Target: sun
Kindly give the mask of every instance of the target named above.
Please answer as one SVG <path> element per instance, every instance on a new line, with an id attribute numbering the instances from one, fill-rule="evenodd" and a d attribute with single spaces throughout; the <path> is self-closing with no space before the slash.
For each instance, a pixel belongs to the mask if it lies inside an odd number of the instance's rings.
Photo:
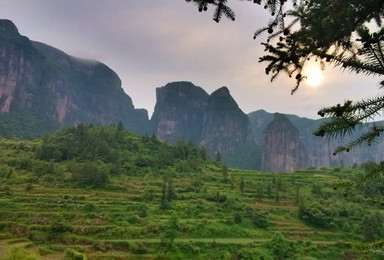
<path id="1" fill-rule="evenodd" d="M 322 70 L 317 67 L 310 67 L 305 70 L 305 74 L 304 74 L 306 77 L 305 82 L 309 85 L 314 87 L 319 85 L 322 83 L 323 79 Z"/>

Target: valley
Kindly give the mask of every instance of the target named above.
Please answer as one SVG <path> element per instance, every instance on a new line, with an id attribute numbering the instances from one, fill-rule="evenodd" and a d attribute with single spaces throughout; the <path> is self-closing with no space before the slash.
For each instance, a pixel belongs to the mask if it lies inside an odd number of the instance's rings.
<path id="1" fill-rule="evenodd" d="M 384 201 L 382 184 L 370 183 L 345 195 L 343 186 L 334 191 L 334 185 L 362 174 L 365 166 L 350 168 L 297 169 L 292 173 L 275 173 L 230 169 L 220 162 L 204 159 L 200 155 L 183 157 L 177 154 L 181 151 L 185 154 L 196 149 L 192 144 L 165 145 L 149 137 L 141 137 L 114 127 L 81 127 L 65 129 L 43 140 L 26 141 L 1 139 L 0 144 L 1 153 L 0 160 L 0 249 L 4 256 L 22 254 L 31 255 L 32 259 L 57 259 L 86 256 L 90 259 L 150 259 L 167 258 L 210 259 L 214 258 L 227 259 L 239 258 L 244 259 L 273 259 L 280 254 L 291 259 L 310 257 L 317 259 L 339 259 L 345 257 L 359 258 L 367 255 L 380 260 L 380 246 L 366 248 L 360 241 L 373 241 L 384 232 L 377 225 L 382 225 L 384 220 L 380 201 Z M 60 146 L 70 139 L 76 144 L 76 135 L 82 135 L 85 141 L 81 146 L 71 146 L 73 152 L 71 156 L 48 159 L 58 154 L 50 153 L 49 147 L 56 146 L 61 155 L 68 148 Z M 123 166 L 119 171 L 108 161 L 113 159 L 122 160 L 120 165 L 134 164 L 128 168 Z M 77 166 L 84 172 L 88 167 L 94 170 L 88 173 L 92 179 L 78 177 Z M 137 168 L 133 168 L 151 158 L 157 158 L 161 161 Z M 159 150 L 164 154 L 169 154 L 173 162 L 169 163 L 156 155 Z M 130 144 L 129 155 L 119 148 Z M 98 142 L 96 136 L 107 141 L 108 145 Z M 99 181 L 104 168 L 106 181 Z M 87 162 L 92 158 L 100 158 L 93 164 Z M 112 146 L 113 140 L 120 140 L 118 146 Z M 369 229 L 370 223 L 376 226 L 374 230 Z M 94 146 L 87 144 L 88 140 L 93 140 Z M 107 158 L 109 153 L 115 154 L 114 158 Z M 185 166 L 194 165 L 194 169 Z"/>

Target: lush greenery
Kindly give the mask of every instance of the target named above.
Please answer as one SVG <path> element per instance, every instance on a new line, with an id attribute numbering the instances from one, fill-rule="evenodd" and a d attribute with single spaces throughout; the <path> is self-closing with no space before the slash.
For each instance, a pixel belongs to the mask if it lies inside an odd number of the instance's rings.
<path id="1" fill-rule="evenodd" d="M 316 259 L 336 259 L 344 257 L 368 257 L 381 259 L 383 250 L 380 240 L 383 234 L 383 222 L 384 218 L 380 201 L 384 201 L 384 185 L 373 182 L 347 195 L 332 186 L 341 179 L 359 177 L 367 166 L 348 168 L 297 169 L 293 174 L 276 174 L 230 169 L 218 161 L 211 161 L 202 148 L 180 141 L 174 145 L 163 144 L 153 137 L 139 136 L 123 130 L 122 127 L 88 126 L 83 125 L 62 130 L 43 139 L 28 141 L 0 139 L 0 254 L 5 259 L 38 259 L 42 257 L 76 259 L 134 258 L 223 259 L 294 259 L 308 257 Z"/>
<path id="2" fill-rule="evenodd" d="M 0 136 L 8 138 L 21 138 L 26 139 L 40 137 L 44 136 L 46 134 L 51 133 L 59 129 L 61 126 L 59 123 L 47 118 L 39 118 L 30 111 L 26 110 L 18 110 L 18 111 L 2 114 L 0 114 Z"/>

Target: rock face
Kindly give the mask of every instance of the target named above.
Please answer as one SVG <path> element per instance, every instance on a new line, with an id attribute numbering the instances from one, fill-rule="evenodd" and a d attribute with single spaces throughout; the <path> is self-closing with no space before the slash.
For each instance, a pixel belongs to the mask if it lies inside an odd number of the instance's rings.
<path id="1" fill-rule="evenodd" d="M 249 121 L 247 115 L 242 112 L 232 97 L 226 87 L 221 88 L 214 92 L 209 96 L 205 91 L 189 82 L 174 82 L 156 89 L 157 102 L 155 108 L 151 121 L 154 131 L 159 139 L 171 143 L 175 143 L 177 139 L 191 140 L 195 143 L 205 147 L 213 160 L 218 152 L 222 155 L 222 161 L 232 167 L 248 169 L 260 169 L 260 151 L 259 146 L 254 143 L 250 135 Z"/>
<path id="2" fill-rule="evenodd" d="M 148 127 L 148 118 L 146 110 L 135 110 L 129 95 L 125 94 L 121 86 L 121 81 L 115 72 L 100 62 L 84 60 L 72 57 L 59 50 L 44 44 L 31 41 L 26 37 L 20 35 L 15 25 L 10 20 L 0 20 L 0 121 L 10 120 L 11 124 L 0 126 L 0 133 L 6 136 L 12 131 L 8 125 L 15 125 L 24 129 L 25 135 L 20 137 L 38 136 L 56 129 L 62 126 L 68 126 L 83 123 L 110 124 L 122 121 L 126 129 L 139 133 L 146 132 Z"/>
<path id="3" fill-rule="evenodd" d="M 262 148 L 262 157 L 261 161 L 262 163 L 261 170 L 269 172 L 292 172 L 294 168 L 298 166 L 300 158 L 300 149 L 299 132 L 296 127 L 292 124 L 286 116 L 278 113 L 274 114 L 274 120 L 266 127 L 263 133 L 264 137 Z"/>
<path id="4" fill-rule="evenodd" d="M 361 164 L 369 160 L 378 162 L 384 158 L 384 142 L 380 142 L 369 147 L 363 146 L 348 153 L 343 153 L 335 156 L 331 155 L 336 147 L 347 143 L 354 137 L 346 137 L 342 139 L 339 138 L 330 140 L 315 136 L 311 133 L 322 123 L 324 119 L 315 120 L 306 118 L 302 118 L 295 115 L 285 115 L 295 127 L 298 130 L 300 147 L 297 165 L 293 167 L 306 167 L 313 166 L 317 168 L 324 167 L 332 167 L 342 165 L 347 166 L 351 166 L 355 163 Z M 271 157 L 274 156 L 275 164 L 279 161 L 285 162 L 281 156 L 287 153 L 289 148 L 285 146 L 281 146 L 278 153 L 268 155 L 268 152 L 263 149 L 267 146 L 272 146 L 273 138 L 267 139 L 261 134 L 274 119 L 274 115 L 263 110 L 259 110 L 249 114 L 252 135 L 257 144 L 263 146 L 262 169 L 267 171 L 271 168 L 265 166 L 270 165 Z M 357 129 L 355 137 L 362 133 Z M 283 171 L 281 168 L 277 171 Z M 283 132 L 287 130 L 281 129 Z"/>
<path id="5" fill-rule="evenodd" d="M 222 87 L 211 94 L 209 98 L 205 113 L 203 130 L 200 145 L 205 146 L 209 154 L 213 156 L 219 152 L 222 156 L 228 154 L 234 151 L 239 144 L 250 141 L 249 122 L 247 115 L 242 112 L 235 101 L 231 96 L 229 91 L 226 87 Z"/>
<path id="6" fill-rule="evenodd" d="M 209 96 L 202 88 L 196 86 L 189 82 L 175 82 L 169 83 L 166 86 L 156 89 L 156 95 L 157 101 L 151 121 L 154 126 L 155 132 L 158 138 L 163 141 L 167 141 L 171 143 L 175 143 L 177 139 L 191 140 L 195 143 L 198 143 L 202 134 L 205 110 Z"/>
<path id="7" fill-rule="evenodd" d="M 384 156 L 384 142 L 380 142 L 373 144 L 369 147 L 366 144 L 356 149 L 333 156 L 332 154 L 336 147 L 344 145 L 348 143 L 361 134 L 363 129 L 357 129 L 353 136 L 346 136 L 343 138 L 337 138 L 329 140 L 321 137 L 317 137 L 312 134 L 313 130 L 316 129 L 323 120 L 313 120 L 312 124 L 309 123 L 301 125 L 299 129 L 301 142 L 305 150 L 306 157 L 304 162 L 305 166 L 326 167 L 332 167 L 342 165 L 349 167 L 356 163 L 360 164 L 369 160 L 377 162 L 383 160 Z"/>

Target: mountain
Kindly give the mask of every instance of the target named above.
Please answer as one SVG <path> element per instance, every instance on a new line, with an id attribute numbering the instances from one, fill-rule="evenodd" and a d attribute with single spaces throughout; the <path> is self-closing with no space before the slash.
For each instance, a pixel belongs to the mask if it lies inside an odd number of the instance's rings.
<path id="1" fill-rule="evenodd" d="M 351 166 L 356 163 L 360 164 L 369 160 L 374 161 L 380 161 L 384 156 L 384 142 L 373 144 L 369 147 L 364 145 L 352 151 L 333 156 L 333 152 L 335 148 L 346 143 L 359 135 L 363 129 L 357 129 L 355 135 L 350 137 L 346 135 L 344 139 L 338 138 L 329 140 L 315 136 L 311 133 L 326 119 L 319 119 L 317 120 L 299 117 L 295 115 L 287 115 L 285 120 L 289 120 L 291 124 L 295 127 L 298 132 L 299 141 L 293 141 L 295 147 L 300 144 L 299 155 L 296 151 L 290 155 L 296 158 L 297 164 L 295 167 L 306 167 L 313 166 L 317 168 L 324 167 L 332 167 L 340 165 Z M 286 154 L 290 154 L 289 148 L 281 144 L 281 148 L 273 150 L 278 141 L 273 139 L 292 134 L 292 127 L 288 126 L 274 129 L 275 138 L 266 138 L 260 133 L 265 133 L 270 123 L 274 121 L 274 113 L 269 113 L 263 110 L 259 110 L 249 114 L 252 136 L 257 144 L 263 147 L 263 152 L 264 156 L 262 159 L 263 170 L 272 170 L 265 165 L 271 165 L 271 160 L 276 160 L 275 163 L 282 161 Z M 292 164 L 292 159 L 289 163 L 285 163 L 276 171 L 287 171 L 288 164 Z M 269 154 L 266 149 L 274 151 L 275 155 Z M 273 156 L 275 159 L 268 157 Z"/>
<path id="2" fill-rule="evenodd" d="M 221 153 L 223 162 L 232 167 L 270 171 L 291 171 L 296 167 L 324 167 L 342 165 L 349 166 L 369 160 L 378 161 L 384 157 L 384 142 L 354 150 L 336 156 L 332 155 L 334 148 L 353 139 L 347 137 L 345 140 L 335 139 L 331 141 L 312 135 L 313 131 L 324 119 L 315 120 L 291 115 L 272 114 L 262 110 L 256 111 L 246 115 L 239 107 L 227 88 L 223 87 L 215 91 L 210 95 L 190 82 L 173 82 L 156 89 L 157 102 L 151 120 L 149 120 L 147 111 L 143 109 L 135 109 L 131 99 L 122 89 L 120 79 L 117 74 L 103 63 L 73 57 L 55 48 L 42 43 L 32 41 L 19 33 L 15 25 L 10 20 L 0 20 L 0 136 L 8 137 L 29 138 L 39 137 L 63 127 L 89 123 L 107 125 L 116 124 L 121 121 L 126 129 L 139 134 L 149 134 L 154 133 L 162 140 L 173 144 L 179 139 L 189 140 L 206 148 L 211 158 L 215 158 L 217 153 Z"/>
<path id="3" fill-rule="evenodd" d="M 195 144 L 199 142 L 202 134 L 204 119 L 204 115 L 209 95 L 201 88 L 194 85 L 190 82 L 173 82 L 156 89 L 156 100 L 157 100 L 151 122 L 158 138 L 163 141 L 167 141 L 174 144 L 178 139 L 192 140 Z"/>
<path id="4" fill-rule="evenodd" d="M 121 81 L 115 72 L 105 65 L 99 62 L 80 59 L 70 56 L 59 50 L 42 43 L 31 41 L 27 37 L 20 35 L 15 25 L 10 20 L 0 20 L 0 135 L 8 137 L 21 137 L 25 138 L 40 136 L 53 131 L 63 126 L 76 125 L 82 123 L 107 124 L 115 124 L 121 121 L 126 129 L 139 133 L 144 133 L 148 131 L 148 118 L 147 111 L 143 109 L 135 109 L 131 99 L 121 88 Z"/>
<path id="5" fill-rule="evenodd" d="M 269 123 L 263 132 L 263 138 L 261 166 L 261 171 L 272 172 L 291 172 L 300 164 L 300 148 L 299 131 L 286 116 L 275 112 L 273 121 Z"/>
<path id="6" fill-rule="evenodd" d="M 252 169 L 260 169 L 260 149 L 253 141 L 251 137 L 248 117 L 241 110 L 230 94 L 228 88 L 223 87 L 215 91 L 209 95 L 201 88 L 194 85 L 190 82 L 183 82 L 173 82 L 156 89 L 156 94 L 157 100 L 154 113 L 151 119 L 152 126 L 156 135 L 160 140 L 174 143 L 179 139 L 191 140 L 194 143 L 205 147 L 211 158 L 215 158 L 218 152 L 222 155 L 222 161 L 233 167 Z"/>
<path id="7" fill-rule="evenodd" d="M 249 120 L 246 114 L 241 111 L 236 102 L 232 97 L 227 87 L 222 87 L 211 94 L 205 111 L 204 124 L 200 145 L 205 146 L 209 154 L 214 155 L 218 153 L 224 155 L 234 151 L 238 144 L 248 141 L 250 136 Z"/>

